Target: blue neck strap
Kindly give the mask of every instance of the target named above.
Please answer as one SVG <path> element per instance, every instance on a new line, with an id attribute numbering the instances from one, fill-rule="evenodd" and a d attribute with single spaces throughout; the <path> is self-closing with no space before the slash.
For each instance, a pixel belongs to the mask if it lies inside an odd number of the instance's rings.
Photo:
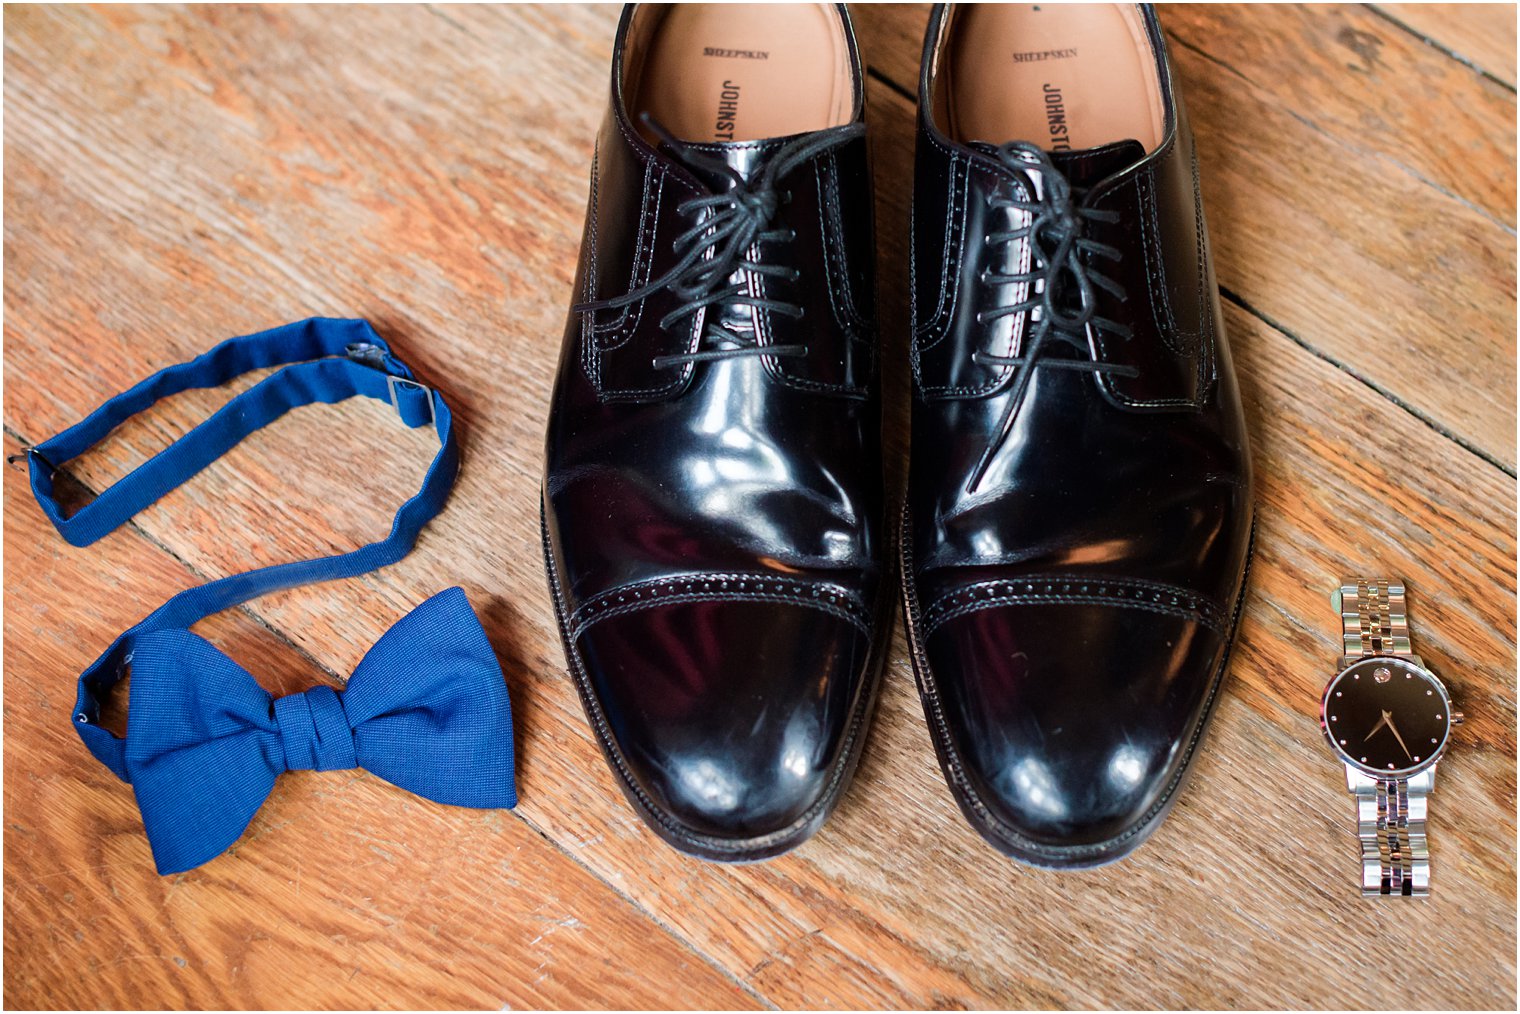
<path id="1" fill-rule="evenodd" d="M 80 677 L 73 724 L 92 754 L 126 780 L 125 742 L 99 725 L 101 702 L 126 669 L 136 636 L 167 628 L 187 628 L 207 616 L 272 591 L 363 574 L 398 561 L 411 550 L 422 527 L 443 509 L 459 467 L 450 411 L 440 395 L 419 383 L 367 321 L 314 318 L 229 340 L 189 362 L 164 369 L 103 404 L 82 421 L 28 451 L 31 488 L 42 509 L 66 541 L 78 547 L 92 544 L 174 489 L 256 431 L 294 408 L 313 403 L 338 403 L 359 394 L 391 403 L 407 427 L 434 425 L 441 445 L 418 492 L 398 509 L 388 537 L 348 553 L 272 566 L 231 576 L 180 592 L 119 638 Z M 55 470 L 89 450 L 118 425 L 162 399 L 187 390 L 216 387 L 252 370 L 282 367 L 230 401 L 217 412 L 67 518 L 54 496 Z"/>

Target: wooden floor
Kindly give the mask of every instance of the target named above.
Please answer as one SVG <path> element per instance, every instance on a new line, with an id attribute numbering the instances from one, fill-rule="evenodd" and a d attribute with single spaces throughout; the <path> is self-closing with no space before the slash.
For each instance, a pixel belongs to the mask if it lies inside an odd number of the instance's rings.
<path id="1" fill-rule="evenodd" d="M 1197 137 L 1215 259 L 1252 428 L 1261 514 L 1252 592 L 1213 733 L 1170 820 L 1132 859 L 1107 869 L 1061 874 L 1027 869 L 996 856 L 964 823 L 941 780 L 898 633 L 881 706 L 854 786 L 821 835 L 787 858 L 737 869 L 699 863 L 663 847 L 634 817 L 604 766 L 564 668 L 540 561 L 536 506 L 544 416 L 579 242 L 593 134 L 604 108 L 614 7 L 7 7 L 4 28 L 5 452 L 45 439 L 133 380 L 228 337 L 314 314 L 369 317 L 449 398 L 465 428 L 465 466 L 452 503 L 405 562 L 367 578 L 268 596 L 199 628 L 282 693 L 338 679 L 403 611 L 450 583 L 465 587 L 502 659 L 516 707 L 521 805 L 510 813 L 437 807 L 360 772 L 287 774 L 235 849 L 191 874 L 156 877 L 130 790 L 88 757 L 69 725 L 75 675 L 128 625 L 179 588 L 257 565 L 356 546 L 381 535 L 432 451 L 377 404 L 307 409 L 278 423 L 95 548 L 69 549 L 43 521 L 17 468 L 4 469 L 4 1002 L 11 1007 L 754 1007 L 1159 1006 L 1514 1007 L 1516 1002 L 1515 463 L 1516 78 L 1514 8 L 1203 6 L 1162 11 Z M 1315 727 L 1318 697 L 1339 643 L 1326 589 L 1353 569 L 1407 577 L 1419 650 L 1448 679 L 1469 717 L 1442 769 L 1431 825 L 1436 895 L 1426 903 L 1366 903 L 1356 895 L 1352 805 Z M 869 75 L 895 474 L 904 451 L 906 234 L 915 85 L 925 7 L 856 8 Z M 181 395 L 67 471 L 96 491 L 206 414 L 224 394 Z"/>

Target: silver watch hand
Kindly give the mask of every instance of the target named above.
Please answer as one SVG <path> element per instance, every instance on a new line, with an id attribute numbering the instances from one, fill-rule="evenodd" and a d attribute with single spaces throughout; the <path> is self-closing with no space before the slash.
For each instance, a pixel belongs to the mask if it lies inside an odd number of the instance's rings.
<path id="1" fill-rule="evenodd" d="M 1389 722 L 1391 712 L 1383 711 L 1382 716 L 1377 724 L 1372 728 L 1364 739 L 1364 742 L 1372 737 L 1384 724 Z"/>
<path id="2" fill-rule="evenodd" d="M 1401 747 L 1406 754 L 1406 758 L 1413 760 L 1409 750 L 1395 726 L 1391 718 L 1390 713 L 1386 712 L 1384 714 L 1388 726 L 1397 739 Z"/>

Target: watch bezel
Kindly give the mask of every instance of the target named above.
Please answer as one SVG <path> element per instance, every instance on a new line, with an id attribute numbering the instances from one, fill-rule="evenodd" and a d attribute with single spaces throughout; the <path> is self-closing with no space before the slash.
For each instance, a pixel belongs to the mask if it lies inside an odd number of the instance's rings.
<path id="1" fill-rule="evenodd" d="M 1435 766 L 1449 745 L 1454 724 L 1452 701 L 1444 684 L 1434 672 L 1408 658 L 1389 655 L 1374 655 L 1357 659 L 1342 669 L 1328 682 L 1322 695 L 1319 713 L 1321 731 L 1331 749 L 1341 761 L 1349 767 L 1375 779 L 1406 778 L 1419 774 Z M 1434 686 L 1444 703 L 1444 731 L 1439 744 L 1430 756 L 1411 766 L 1399 769 L 1377 768 L 1362 763 L 1348 754 L 1336 741 L 1330 730 L 1327 718 L 1327 708 L 1332 694 L 1341 681 L 1354 671 L 1369 666 L 1374 668 L 1378 666 L 1402 667 L 1425 679 Z"/>

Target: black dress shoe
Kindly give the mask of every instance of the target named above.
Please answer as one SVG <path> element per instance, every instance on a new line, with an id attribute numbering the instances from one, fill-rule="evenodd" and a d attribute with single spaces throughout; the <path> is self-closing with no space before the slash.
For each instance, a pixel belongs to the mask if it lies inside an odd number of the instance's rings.
<path id="1" fill-rule="evenodd" d="M 889 626 L 891 597 L 883 586 L 883 505 L 875 354 L 872 201 L 864 135 L 862 75 L 852 30 L 843 6 L 634 5 L 624 10 L 615 45 L 610 108 L 597 140 L 586 228 L 549 422 L 543 495 L 545 557 L 566 652 L 592 726 L 624 793 L 655 832 L 682 851 L 717 860 L 760 859 L 791 849 L 818 829 L 845 787 L 861 749 Z"/>
<path id="2" fill-rule="evenodd" d="M 914 370 L 913 455 L 903 541 L 903 569 L 913 661 L 941 765 L 964 814 L 992 845 L 1015 858 L 1045 866 L 1086 867 L 1122 857 L 1153 831 L 1175 798 L 1215 701 L 1239 613 L 1251 543 L 1253 501 L 1247 439 L 1207 245 L 1191 138 L 1154 12 L 1147 5 L 938 6 L 929 23 L 921 77 L 913 229 Z"/>

